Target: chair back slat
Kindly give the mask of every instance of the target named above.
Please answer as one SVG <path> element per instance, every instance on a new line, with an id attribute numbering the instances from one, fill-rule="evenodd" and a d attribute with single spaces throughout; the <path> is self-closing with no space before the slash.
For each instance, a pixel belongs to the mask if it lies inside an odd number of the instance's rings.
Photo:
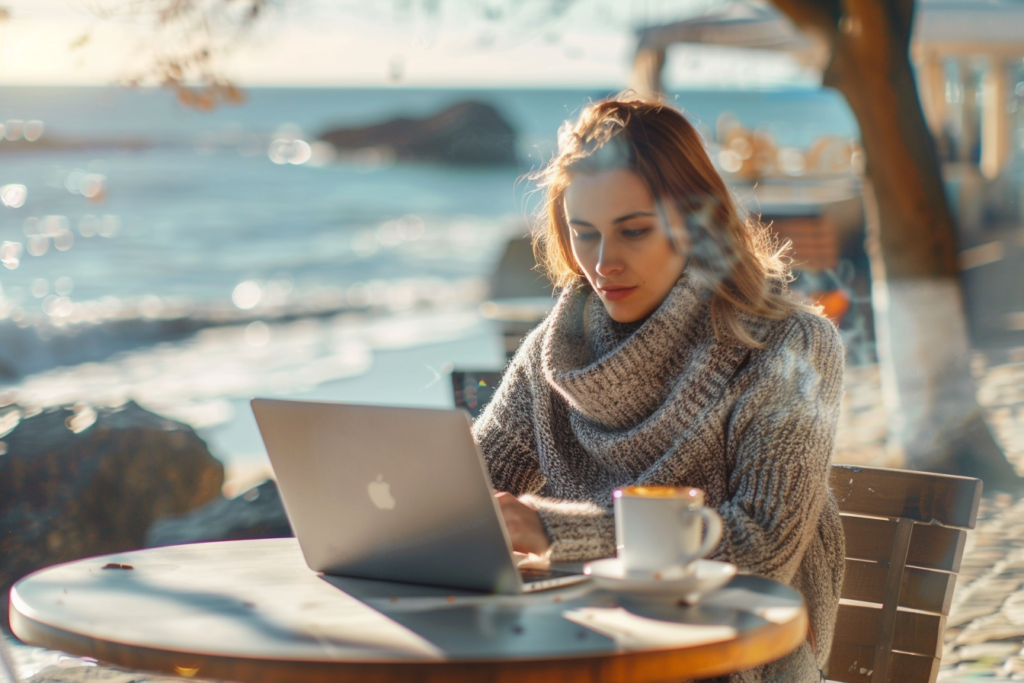
<path id="1" fill-rule="evenodd" d="M 959 571 L 962 554 L 966 539 L 966 531 L 937 525 L 919 524 L 914 526 L 906 564 L 918 567 L 955 572 Z M 889 520 L 843 515 L 842 520 L 846 542 L 846 557 L 856 559 L 887 563 L 890 558 L 890 550 L 895 537 L 897 523 Z"/>
<path id="2" fill-rule="evenodd" d="M 936 657 L 941 655 L 942 648 L 941 637 L 945 623 L 945 616 L 901 610 L 897 612 L 893 632 L 892 650 Z M 840 603 L 835 636 L 835 641 L 849 644 L 875 647 L 882 617 L 881 606 Z"/>
<path id="3" fill-rule="evenodd" d="M 874 674 L 875 648 L 838 642 L 833 644 L 830 660 L 828 680 L 846 683 L 871 683 Z M 938 674 L 940 663 L 940 658 L 893 651 L 890 656 L 889 681 L 924 682 L 934 683 Z"/>
<path id="4" fill-rule="evenodd" d="M 895 640 L 896 623 L 898 619 L 911 613 L 898 611 L 898 600 L 915 520 L 900 517 L 897 524 L 896 532 L 889 559 L 880 614 L 878 620 L 878 631 L 875 645 L 876 653 L 872 683 L 887 683 L 890 663 L 890 656 Z M 940 627 L 935 636 L 937 642 L 941 637 L 942 629 Z M 877 656 L 879 652 L 888 653 L 884 656 Z"/>
<path id="5" fill-rule="evenodd" d="M 936 522 L 947 526 L 973 528 L 977 515 L 981 494 L 981 482 L 974 478 L 875 468 L 835 465 L 831 470 L 830 485 L 841 509 L 845 512 L 895 518 L 902 517 L 925 523 Z"/>
<path id="6" fill-rule="evenodd" d="M 942 647 L 942 637 L 966 540 L 966 529 L 975 528 L 981 493 L 981 481 L 971 478 L 868 467 L 833 466 L 829 482 L 838 503 L 846 537 L 846 571 L 827 674 L 830 680 L 852 683 L 934 683 L 937 677 Z"/>
<path id="7" fill-rule="evenodd" d="M 944 615 L 948 615 L 956 582 L 956 574 L 948 572 L 934 571 L 907 566 L 903 574 L 898 606 L 904 608 Z M 842 599 L 882 604 L 887 574 L 887 565 L 877 562 L 869 562 L 847 558 L 845 565 L 845 573 L 842 591 Z"/>

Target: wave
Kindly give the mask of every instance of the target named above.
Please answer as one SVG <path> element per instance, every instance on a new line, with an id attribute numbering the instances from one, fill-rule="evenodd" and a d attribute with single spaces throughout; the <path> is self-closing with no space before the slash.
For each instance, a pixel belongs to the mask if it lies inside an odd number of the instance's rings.
<path id="1" fill-rule="evenodd" d="M 330 381 L 362 374 L 372 367 L 374 352 L 463 339 L 486 326 L 476 306 L 465 304 L 429 310 L 407 311 L 397 315 L 347 312 L 329 316 L 204 328 L 187 339 L 119 353 L 102 362 L 76 364 L 36 373 L 6 388 L 0 404 L 17 404 L 27 414 L 50 406 L 75 405 L 84 411 L 89 407 L 116 407 L 132 400 L 157 413 L 199 428 L 210 427 L 232 419 L 232 400 L 259 395 L 284 395 L 307 391 Z M 445 370 L 439 367 L 437 382 Z"/>
<path id="2" fill-rule="evenodd" d="M 248 301 L 239 301 L 246 309 L 227 300 L 197 304 L 181 298 L 150 296 L 120 299 L 109 297 L 93 301 L 75 302 L 55 296 L 52 302 L 43 302 L 47 313 L 30 315 L 18 308 L 0 308 L 0 377 L 9 386 L 28 376 L 55 368 L 104 361 L 117 354 L 163 343 L 183 342 L 204 330 L 219 328 L 241 328 L 245 330 L 244 342 L 250 346 L 259 346 L 271 327 L 348 315 L 365 319 L 386 318 L 399 314 L 421 313 L 477 305 L 486 291 L 486 284 L 478 279 L 447 281 L 434 279 L 374 281 L 346 287 L 321 287 L 294 293 L 282 301 L 250 306 Z"/>

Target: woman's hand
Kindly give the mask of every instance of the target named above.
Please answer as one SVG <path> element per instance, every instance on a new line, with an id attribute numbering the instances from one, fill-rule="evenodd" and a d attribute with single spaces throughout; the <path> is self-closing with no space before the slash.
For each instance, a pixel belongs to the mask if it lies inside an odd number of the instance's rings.
<path id="1" fill-rule="evenodd" d="M 512 543 L 513 551 L 527 553 L 542 554 L 548 550 L 550 543 L 538 514 L 535 509 L 507 492 L 498 492 L 495 496 L 500 506 L 501 512 Z"/>

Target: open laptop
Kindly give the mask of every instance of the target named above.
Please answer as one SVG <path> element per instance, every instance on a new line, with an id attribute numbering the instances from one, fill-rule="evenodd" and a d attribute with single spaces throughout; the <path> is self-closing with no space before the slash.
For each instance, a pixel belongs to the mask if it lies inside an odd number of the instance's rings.
<path id="1" fill-rule="evenodd" d="M 460 410 L 407 408 L 255 398 L 250 403 L 273 467 L 284 506 L 309 568 L 329 574 L 511 594 L 541 590 L 586 580 L 585 575 L 554 570 L 517 570 L 510 543 L 481 455 L 471 434 L 468 414 Z"/>

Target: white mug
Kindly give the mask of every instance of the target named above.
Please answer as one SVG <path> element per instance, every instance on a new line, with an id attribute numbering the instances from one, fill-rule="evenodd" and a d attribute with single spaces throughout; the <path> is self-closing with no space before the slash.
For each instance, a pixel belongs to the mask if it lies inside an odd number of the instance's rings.
<path id="1" fill-rule="evenodd" d="M 613 500 L 618 556 L 626 572 L 658 572 L 672 568 L 684 567 L 711 552 L 720 540 L 722 531 L 722 519 L 714 509 L 704 507 L 704 492 L 697 488 L 654 486 L 632 486 L 616 489 L 613 494 Z"/>

